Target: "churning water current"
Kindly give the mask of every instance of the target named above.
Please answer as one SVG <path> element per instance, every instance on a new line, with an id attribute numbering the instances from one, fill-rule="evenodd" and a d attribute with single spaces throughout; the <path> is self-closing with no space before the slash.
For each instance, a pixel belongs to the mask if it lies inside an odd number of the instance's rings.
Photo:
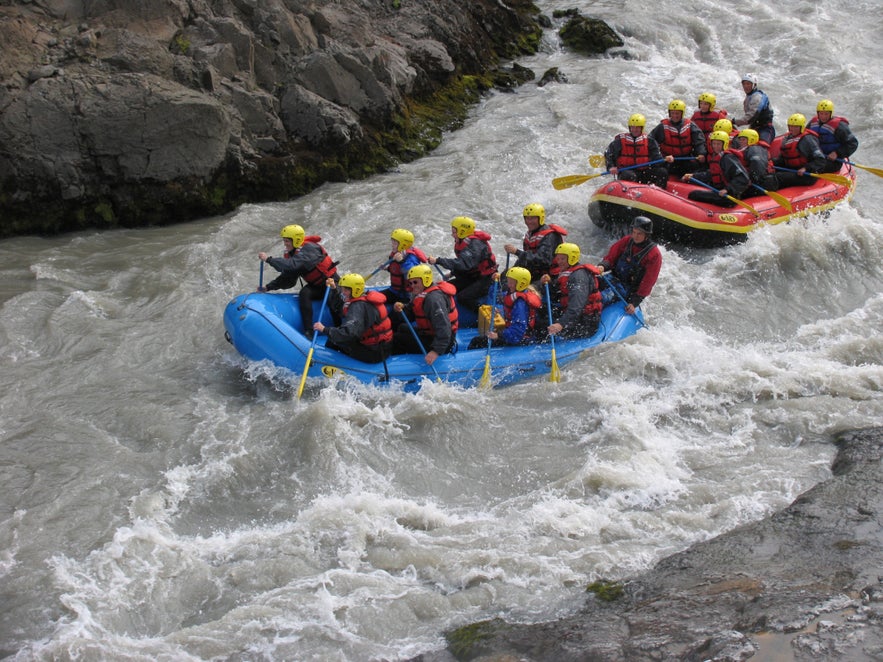
<path id="1" fill-rule="evenodd" d="M 591 225 L 585 211 L 592 184 L 558 192 L 550 179 L 588 171 L 587 155 L 601 152 L 632 111 L 660 119 L 669 100 L 714 91 L 719 105 L 737 112 L 741 105 L 740 74 L 755 70 L 781 118 L 831 97 L 861 141 L 857 163 L 883 166 L 883 83 L 877 75 L 883 29 L 875 3 L 796 1 L 774 11 L 767 3 L 663 0 L 656 11 L 626 2 L 539 2 L 545 11 L 576 6 L 611 23 L 625 36 L 630 57 L 587 59 L 564 53 L 550 31 L 540 54 L 521 61 L 539 74 L 557 65 L 570 82 L 491 95 L 431 156 L 362 182 L 328 185 L 289 204 L 248 205 L 227 216 L 162 228 L 0 241 L 0 381 L 0 542 L 0 652 L 24 659 L 400 659 L 443 646 L 444 629 L 496 616 L 521 621 L 548 619 L 577 610 L 594 578 L 623 578 L 690 544 L 770 513 L 828 475 L 834 433 L 883 421 L 883 267 L 882 180 L 861 172 L 854 200 L 819 218 L 757 230 L 744 245 L 716 250 L 664 249 L 663 274 L 644 308 L 649 327 L 624 343 L 600 349 L 564 370 L 561 384 L 533 381 L 485 393 L 430 383 L 416 396 L 341 382 L 310 383 L 302 401 L 292 398 L 299 376 L 243 361 L 222 338 L 221 311 L 230 297 L 257 286 L 259 250 L 280 251 L 278 228 L 297 221 L 319 235 L 344 269 L 368 272 L 383 261 L 393 227 L 410 227 L 429 254 L 450 254 L 449 218 L 466 213 L 492 234 L 495 250 L 522 237 L 521 208 L 529 201 L 543 202 L 552 221 L 567 228 L 587 259 L 598 260 L 614 238 Z"/>

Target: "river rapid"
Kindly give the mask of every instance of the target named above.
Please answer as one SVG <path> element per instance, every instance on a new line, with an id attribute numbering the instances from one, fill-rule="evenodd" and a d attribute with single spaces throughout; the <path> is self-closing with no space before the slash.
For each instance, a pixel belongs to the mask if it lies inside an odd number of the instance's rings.
<path id="1" fill-rule="evenodd" d="M 258 251 L 280 255 L 279 228 L 293 221 L 322 236 L 343 270 L 368 273 L 385 259 L 391 229 L 408 226 L 429 254 L 452 254 L 448 223 L 454 215 L 468 214 L 492 234 L 495 251 L 523 236 L 521 209 L 528 201 L 546 204 L 549 221 L 567 227 L 587 260 L 598 261 L 615 238 L 591 225 L 585 210 L 593 184 L 555 192 L 552 177 L 583 173 L 633 112 L 643 112 L 652 126 L 675 97 L 694 109 L 699 92 L 712 91 L 731 113 L 742 108 L 741 73 L 754 71 L 774 104 L 778 131 L 793 111 L 811 116 L 819 98 L 831 97 L 860 140 L 857 163 L 883 167 L 883 22 L 876 2 L 662 0 L 653 12 L 637 1 L 537 2 L 545 12 L 573 7 L 610 22 L 625 38 L 630 57 L 581 58 L 562 51 L 550 30 L 540 54 L 520 61 L 539 74 L 557 65 L 570 82 L 490 95 L 431 156 L 361 182 L 329 185 L 288 204 L 248 205 L 226 216 L 170 227 L 0 241 L 0 544 L 0 655 L 20 660 L 398 660 L 444 647 L 443 630 L 494 616 L 524 622 L 553 619 L 578 609 L 592 580 L 625 578 L 673 552 L 773 512 L 828 475 L 834 433 L 883 422 L 883 222 L 883 180 L 862 170 L 853 201 L 821 217 L 758 230 L 742 245 L 716 250 L 664 248 L 664 270 L 644 309 L 649 328 L 565 368 L 559 385 L 537 380 L 485 393 L 429 383 L 416 395 L 337 382 L 309 382 L 302 401 L 294 399 L 299 376 L 243 361 L 224 339 L 221 312 L 229 299 L 258 285 Z"/>

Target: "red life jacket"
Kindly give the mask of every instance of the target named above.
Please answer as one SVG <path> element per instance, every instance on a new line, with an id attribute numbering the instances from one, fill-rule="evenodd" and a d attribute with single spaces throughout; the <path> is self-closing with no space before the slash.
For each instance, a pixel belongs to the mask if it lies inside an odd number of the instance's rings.
<path id="1" fill-rule="evenodd" d="M 707 113 L 703 113 L 697 110 L 691 117 L 691 121 L 695 124 L 707 135 L 713 131 L 714 124 L 720 119 L 727 117 L 727 112 L 724 110 L 712 110 Z"/>
<path id="2" fill-rule="evenodd" d="M 449 302 L 449 312 L 448 316 L 451 324 L 452 333 L 456 333 L 458 329 L 458 312 L 455 299 L 456 289 L 451 283 L 443 281 L 433 285 L 422 292 L 415 297 L 412 303 L 415 322 L 417 329 L 434 336 L 434 332 L 431 322 L 424 312 L 423 307 L 426 295 L 431 292 L 436 290 L 440 290 L 448 296 Z"/>
<path id="3" fill-rule="evenodd" d="M 487 246 L 487 255 L 477 266 L 475 270 L 477 275 L 486 276 L 491 275 L 497 272 L 497 263 L 492 249 L 489 243 L 492 235 L 480 230 L 476 230 L 473 234 L 465 238 L 456 240 L 454 246 L 455 255 L 458 255 L 468 246 L 471 241 L 476 240 L 483 241 Z"/>
<path id="4" fill-rule="evenodd" d="M 769 157 L 769 144 L 764 141 L 760 140 L 756 143 L 739 150 L 733 150 L 730 152 L 737 155 L 743 165 L 747 169 L 749 165 L 747 161 L 747 151 L 752 147 L 760 146 L 767 149 L 767 156 L 768 154 L 767 162 L 766 173 L 771 174 L 775 172 L 775 168 L 773 159 Z"/>
<path id="5" fill-rule="evenodd" d="M 321 251 L 323 257 L 310 271 L 303 276 L 304 280 L 313 285 L 324 284 L 326 279 L 337 274 L 336 265 L 321 244 L 321 237 L 317 236 L 306 236 L 303 243 L 312 243 L 318 245 Z"/>
<path id="6" fill-rule="evenodd" d="M 557 233 L 563 237 L 568 234 L 566 230 L 554 224 L 545 224 L 532 234 L 529 232 L 526 233 L 523 240 L 523 249 L 526 251 L 535 251 L 546 236 L 551 233 Z"/>
<path id="7" fill-rule="evenodd" d="M 706 137 L 707 158 L 710 157 L 713 152 L 711 144 L 710 133 Z M 740 132 L 734 128 L 730 133 L 730 142 L 732 143 L 733 139 L 737 137 Z"/>
<path id="8" fill-rule="evenodd" d="M 683 120 L 678 127 L 673 125 L 670 119 L 665 118 L 661 123 L 664 129 L 662 142 L 659 146 L 663 155 L 682 156 L 687 156 L 691 155 L 693 150 L 691 132 L 692 125 L 690 120 Z"/>
<path id="9" fill-rule="evenodd" d="M 577 270 L 584 269 L 588 271 L 592 276 L 594 284 L 593 290 L 590 294 L 582 313 L 586 315 L 590 315 L 599 314 L 602 309 L 602 297 L 598 285 L 598 277 L 600 273 L 595 265 L 587 264 L 581 264 L 572 267 L 560 272 L 557 279 L 558 287 L 561 293 L 561 298 L 560 302 L 563 308 L 567 308 L 569 299 L 568 282 L 570 275 Z"/>
<path id="10" fill-rule="evenodd" d="M 534 329 L 536 320 L 537 312 L 541 307 L 542 303 L 538 294 L 530 288 L 523 291 L 512 293 L 510 292 L 506 294 L 503 301 L 504 313 L 504 317 L 507 323 L 511 320 L 512 310 L 517 299 L 522 299 L 527 303 L 529 312 L 528 315 L 528 330 Z"/>
<path id="11" fill-rule="evenodd" d="M 360 339 L 361 344 L 371 346 L 392 341 L 393 333 L 392 324 L 385 305 L 386 299 L 382 293 L 374 290 L 369 290 L 360 297 L 352 299 L 344 304 L 343 309 L 343 315 L 345 316 L 350 304 L 357 301 L 365 301 L 374 306 L 380 317 L 378 322 L 364 332 Z"/>
<path id="12" fill-rule="evenodd" d="M 390 288 L 402 292 L 406 291 L 405 283 L 406 275 L 402 269 L 405 259 L 401 263 L 393 260 L 388 266 L 387 269 L 390 275 Z M 429 258 L 419 249 L 413 247 L 402 251 L 405 258 L 409 255 L 415 255 L 421 263 L 427 263 Z M 394 251 L 390 253 L 389 258 L 391 258 L 399 251 Z"/>
<path id="13" fill-rule="evenodd" d="M 780 155 L 788 168 L 799 169 L 805 166 L 809 163 L 809 159 L 799 151 L 798 146 L 801 139 L 808 134 L 818 136 L 817 132 L 806 129 L 803 133 L 793 136 L 789 134 L 783 137 L 780 147 Z"/>
<path id="14" fill-rule="evenodd" d="M 642 134 L 636 138 L 632 137 L 630 133 L 622 133 L 616 136 L 620 143 L 621 151 L 619 156 L 616 161 L 616 168 L 622 168 L 648 162 L 650 161 L 649 152 L 649 142 L 647 134 Z"/>

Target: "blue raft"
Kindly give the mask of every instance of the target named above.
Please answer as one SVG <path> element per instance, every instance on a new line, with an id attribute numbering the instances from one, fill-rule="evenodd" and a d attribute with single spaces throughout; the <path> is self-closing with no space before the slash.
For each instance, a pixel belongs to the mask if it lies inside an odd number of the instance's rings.
<path id="1" fill-rule="evenodd" d="M 249 293 L 240 295 L 227 304 L 224 314 L 225 337 L 242 356 L 253 361 L 267 361 L 301 375 L 312 343 L 301 331 L 301 317 L 297 303 L 297 296 L 289 293 Z M 407 391 L 417 391 L 425 379 L 436 380 L 434 369 L 426 364 L 422 355 L 397 355 L 389 357 L 385 363 L 370 364 L 358 361 L 337 351 L 325 348 L 326 335 L 317 338 L 308 377 L 332 377 L 343 374 L 368 384 L 397 384 Z M 526 379 L 549 374 L 551 369 L 551 343 L 546 342 L 532 345 L 495 347 L 490 350 L 491 380 L 494 386 L 508 385 Z M 556 361 L 560 367 L 575 360 L 584 352 L 603 343 L 620 341 L 633 335 L 644 324 L 641 310 L 632 315 L 625 313 L 623 302 L 615 301 L 604 306 L 598 332 L 590 338 L 567 340 L 555 339 Z M 443 381 L 465 387 L 477 386 L 484 371 L 487 349 L 466 350 L 478 331 L 474 326 L 475 315 L 461 312 L 461 327 L 457 334 L 457 352 L 438 357 L 433 366 Z M 326 324 L 332 324 L 327 310 L 321 321 Z M 318 319 L 319 305 L 314 304 L 314 317 Z"/>

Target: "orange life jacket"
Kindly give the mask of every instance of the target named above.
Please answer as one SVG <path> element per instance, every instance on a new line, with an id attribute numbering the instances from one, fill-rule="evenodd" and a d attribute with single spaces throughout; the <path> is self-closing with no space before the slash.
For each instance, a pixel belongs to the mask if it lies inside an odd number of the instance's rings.
<path id="1" fill-rule="evenodd" d="M 564 309 L 568 307 L 569 293 L 567 284 L 571 274 L 578 270 L 583 269 L 587 270 L 592 276 L 594 285 L 593 289 L 582 312 L 587 315 L 599 314 L 602 309 L 602 297 L 598 285 L 599 270 L 594 265 L 588 264 L 580 264 L 562 271 L 558 275 L 557 281 L 558 287 L 561 293 L 561 304 Z"/>
<path id="2" fill-rule="evenodd" d="M 663 140 L 660 146 L 660 150 L 664 155 L 681 156 L 688 156 L 692 154 L 693 149 L 691 131 L 692 125 L 690 120 L 683 120 L 679 126 L 675 126 L 670 119 L 663 119 L 661 123 L 663 127 Z"/>
<path id="3" fill-rule="evenodd" d="M 648 162 L 650 161 L 649 152 L 649 140 L 647 134 L 642 134 L 636 138 L 629 133 L 621 133 L 617 137 L 620 143 L 621 151 L 619 156 L 615 164 L 617 168 L 622 168 Z"/>
<path id="4" fill-rule="evenodd" d="M 809 159 L 799 151 L 798 146 L 801 139 L 808 134 L 818 136 L 817 132 L 807 129 L 803 133 L 793 136 L 789 134 L 783 137 L 780 147 L 780 155 L 788 168 L 799 169 L 805 166 L 809 163 Z"/>
<path id="5" fill-rule="evenodd" d="M 390 275 L 390 285 L 391 289 L 401 292 L 406 291 L 405 282 L 407 275 L 403 273 L 402 266 L 405 260 L 400 263 L 394 260 L 388 265 L 387 269 Z M 406 256 L 411 255 L 416 256 L 421 263 L 427 263 L 429 258 L 419 249 L 413 247 L 401 252 Z M 391 258 L 399 251 L 392 251 L 389 256 Z"/>
<path id="6" fill-rule="evenodd" d="M 503 300 L 504 313 L 504 317 L 507 322 L 511 319 L 513 308 L 517 299 L 522 299 L 527 303 L 529 312 L 528 315 L 528 329 L 531 330 L 535 327 L 537 312 L 541 307 L 542 303 L 538 294 L 530 289 L 522 291 L 506 294 Z"/>
<path id="7" fill-rule="evenodd" d="M 321 237 L 312 235 L 304 237 L 304 243 L 312 243 L 318 245 L 322 253 L 322 259 L 307 273 L 303 276 L 304 280 L 313 285 L 324 284 L 326 279 L 337 274 L 336 265 L 321 244 Z"/>
<path id="8" fill-rule="evenodd" d="M 376 309 L 380 316 L 379 321 L 364 332 L 360 338 L 360 342 L 365 345 L 377 345 L 382 343 L 391 342 L 393 335 L 392 324 L 385 305 L 386 301 L 386 297 L 380 292 L 373 290 L 369 290 L 360 297 L 354 298 L 344 304 L 343 311 L 343 315 L 345 316 L 350 304 L 357 301 L 365 301 L 372 305 Z"/>
<path id="9" fill-rule="evenodd" d="M 424 312 L 423 307 L 426 295 L 436 290 L 440 290 L 448 296 L 449 302 L 449 311 L 448 315 L 451 325 L 452 333 L 455 334 L 458 329 L 458 312 L 455 299 L 456 289 L 450 282 L 442 281 L 428 288 L 416 296 L 413 301 L 413 311 L 415 319 L 415 324 L 418 330 L 433 335 L 434 331 L 430 320 Z"/>

